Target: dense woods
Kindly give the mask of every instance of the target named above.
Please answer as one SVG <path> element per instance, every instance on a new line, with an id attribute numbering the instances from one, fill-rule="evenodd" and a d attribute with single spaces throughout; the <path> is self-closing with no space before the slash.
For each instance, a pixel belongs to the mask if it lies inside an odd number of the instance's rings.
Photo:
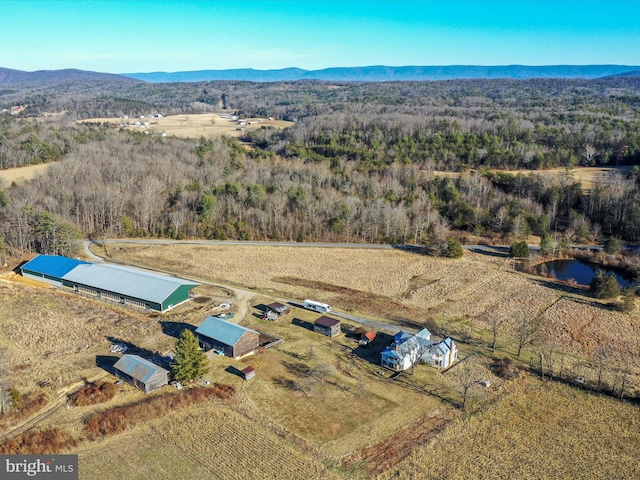
<path id="1" fill-rule="evenodd" d="M 22 185 L 0 185 L 0 234 L 6 250 L 70 253 L 78 236 L 144 236 L 408 243 L 426 244 L 446 254 L 450 238 L 474 235 L 503 240 L 552 233 L 566 242 L 595 241 L 611 234 L 630 241 L 640 241 L 640 209 L 637 167 L 629 175 L 614 174 L 606 185 L 584 191 L 571 170 L 577 165 L 632 165 L 640 161 L 640 128 L 637 111 L 640 100 L 640 81 L 633 77 L 596 80 L 494 80 L 344 84 L 305 81 L 264 84 L 225 82 L 178 84 L 74 84 L 0 94 L 0 101 L 20 100 L 31 105 L 21 116 L 37 115 L 47 111 L 69 111 L 62 119 L 0 117 L 0 168 L 62 160 L 37 179 Z M 264 128 L 241 139 L 184 139 L 151 137 L 106 127 L 72 124 L 71 120 L 88 116 L 213 111 L 235 109 L 241 116 L 270 115 L 298 122 L 287 130 Z M 557 180 L 535 174 L 536 170 L 560 166 L 567 169 Z M 439 176 L 438 171 L 462 172 L 452 177 Z M 516 169 L 532 170 L 532 175 L 507 172 Z"/>

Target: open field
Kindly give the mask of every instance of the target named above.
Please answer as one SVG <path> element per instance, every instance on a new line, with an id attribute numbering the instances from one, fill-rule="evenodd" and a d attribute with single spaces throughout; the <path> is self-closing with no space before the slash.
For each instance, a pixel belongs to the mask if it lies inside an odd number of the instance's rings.
<path id="1" fill-rule="evenodd" d="M 503 396 L 492 405 L 468 418 L 459 418 L 433 442 L 416 450 L 406 461 L 379 478 L 415 479 L 467 478 L 480 479 L 549 478 L 567 478 L 576 479 L 609 478 L 628 479 L 637 478 L 638 459 L 640 455 L 640 416 L 636 407 L 553 383 L 525 377 L 510 382 Z"/>
<path id="2" fill-rule="evenodd" d="M 263 118 L 253 118 L 241 119 L 248 124 L 239 126 L 236 121 L 211 113 L 205 114 L 185 114 L 168 116 L 160 118 L 132 118 L 125 120 L 118 118 L 96 118 L 83 120 L 79 123 L 93 123 L 97 122 L 110 123 L 119 126 L 126 123 L 139 122 L 143 125 L 126 127 L 136 131 L 147 131 L 151 134 L 160 134 L 164 133 L 169 136 L 173 136 L 189 138 L 198 138 L 203 135 L 206 139 L 224 135 L 234 137 L 238 137 L 246 131 L 257 129 L 264 127 L 285 128 L 294 124 L 290 121 L 279 120 L 270 121 Z M 148 122 L 150 124 L 145 127 L 144 122 Z"/>
<path id="3" fill-rule="evenodd" d="M 605 185 L 613 183 L 611 177 L 616 172 L 626 176 L 631 170 L 632 166 L 622 166 L 620 167 L 575 167 L 571 170 L 572 178 L 576 181 L 581 182 L 582 188 L 585 190 L 593 189 L 596 185 Z M 538 174 L 552 181 L 559 181 L 561 177 L 565 175 L 566 171 L 565 167 L 559 167 L 542 170 L 493 170 L 497 172 L 502 171 L 515 175 L 520 174 L 525 175 Z M 462 173 L 457 172 L 439 171 L 432 171 L 434 176 L 450 178 L 458 178 Z"/>
<path id="4" fill-rule="evenodd" d="M 14 281 L 10 274 L 1 282 L 0 343 L 13 383 L 22 389 L 38 391 L 37 381 L 49 380 L 50 399 L 82 378 L 111 377 L 95 366 L 95 356 L 108 354 L 109 337 L 117 337 L 148 352 L 167 352 L 175 342 L 176 329 L 199 324 L 221 299 L 236 304 L 236 322 L 285 340 L 283 344 L 260 354 L 237 360 L 215 356 L 210 362 L 209 381 L 238 387 L 237 398 L 225 403 L 213 402 L 183 409 L 106 439 L 91 441 L 82 438 L 82 423 L 90 413 L 133 402 L 146 397 L 131 385 L 120 385 L 118 394 L 106 404 L 51 411 L 39 427 L 59 427 L 81 441 L 71 450 L 80 454 L 81 478 L 163 479 L 168 478 L 369 478 L 373 476 L 411 478 L 543 478 L 551 467 L 565 478 L 577 478 L 600 470 L 618 478 L 629 478 L 638 445 L 637 407 L 550 382 L 543 383 L 525 373 L 510 382 L 499 379 L 488 368 L 491 360 L 480 355 L 481 377 L 491 381 L 491 388 L 474 389 L 468 416 L 455 407 L 463 400 L 455 379 L 460 363 L 445 373 L 423 365 L 392 380 L 378 365 L 380 352 L 392 339 L 381 331 L 371 348 L 357 348 L 356 322 L 343 321 L 343 335 L 330 339 L 311 331 L 318 314 L 299 308 L 271 323 L 258 315 L 273 298 L 313 298 L 391 323 L 407 321 L 457 333 L 467 328 L 474 339 L 470 344 L 459 343 L 461 358 L 484 350 L 476 343 L 487 335 L 486 315 L 499 311 L 508 317 L 523 309 L 543 317 L 545 333 L 556 335 L 572 357 L 590 353 L 593 342 L 613 338 L 631 351 L 638 332 L 638 315 L 621 315 L 579 294 L 556 288 L 553 283 L 512 272 L 500 257 L 467 252 L 462 260 L 444 260 L 400 251 L 263 246 L 143 245 L 119 244 L 109 249 L 117 259 L 189 276 L 252 289 L 255 293 L 247 309 L 237 310 L 238 299 L 227 289 L 206 284 L 194 289 L 199 298 L 165 314 L 144 314 L 59 291 Z M 501 356 L 514 352 L 510 332 L 500 334 Z M 236 374 L 248 364 L 256 368 L 256 377 L 247 383 Z M 612 474 L 613 465 L 621 467 L 617 475 Z"/>
<path id="5" fill-rule="evenodd" d="M 36 175 L 45 171 L 52 163 L 42 163 L 39 164 L 7 169 L 0 169 L 0 186 L 1 188 L 3 183 L 9 186 L 12 182 L 21 183 L 33 179 Z"/>
<path id="6" fill-rule="evenodd" d="M 422 324 L 437 330 L 443 326 L 451 334 L 487 343 L 490 338 L 489 320 L 495 316 L 504 319 L 498 347 L 512 354 L 517 350 L 514 319 L 522 315 L 543 319 L 541 333 L 574 358 L 573 364 L 591 355 L 595 344 L 609 345 L 609 359 L 613 362 L 623 358 L 638 358 L 640 354 L 640 311 L 624 314 L 588 296 L 581 289 L 567 289 L 564 285 L 511 271 L 504 258 L 478 253 L 467 252 L 461 260 L 449 260 L 394 250 L 379 251 L 350 249 L 227 245 L 204 246 L 198 245 L 141 245 L 119 244 L 110 249 L 115 259 L 177 273 L 198 272 L 201 278 L 216 282 L 233 284 L 277 296 L 301 300 L 311 298 L 329 303 L 340 309 L 388 321 L 407 322 L 415 326 Z M 633 362 L 633 389 L 638 389 L 640 366 Z"/>

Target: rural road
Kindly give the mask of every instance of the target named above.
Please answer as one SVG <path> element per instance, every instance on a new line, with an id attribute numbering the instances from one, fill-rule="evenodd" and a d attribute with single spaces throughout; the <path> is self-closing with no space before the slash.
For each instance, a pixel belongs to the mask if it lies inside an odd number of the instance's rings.
<path id="1" fill-rule="evenodd" d="M 347 248 L 360 248 L 363 244 L 338 244 L 275 242 L 253 242 L 231 241 L 187 240 L 126 240 L 108 239 L 106 243 L 160 244 L 202 244 L 245 245 L 307 246 L 314 247 Z M 187 278 L 203 284 L 218 286 L 234 292 L 236 305 L 238 309 L 235 313 L 237 319 L 241 320 L 248 314 L 253 297 L 257 295 L 256 292 L 222 284 L 209 282 L 198 278 Z M 401 330 L 400 326 L 333 310 L 332 314 L 360 324 L 369 328 L 394 334 Z M 96 263 L 104 262 L 103 258 L 95 254 L 90 250 L 91 240 L 84 240 L 83 245 L 86 255 Z M 283 298 L 274 298 L 274 300 L 285 302 L 293 306 L 303 308 L 299 301 Z M 392 245 L 366 244 L 365 248 L 378 248 L 387 249 L 396 248 Z M 132 264 L 126 264 L 139 268 L 142 267 Z M 412 248 L 420 248 L 416 246 L 408 246 Z M 164 272 L 172 275 L 172 272 Z"/>

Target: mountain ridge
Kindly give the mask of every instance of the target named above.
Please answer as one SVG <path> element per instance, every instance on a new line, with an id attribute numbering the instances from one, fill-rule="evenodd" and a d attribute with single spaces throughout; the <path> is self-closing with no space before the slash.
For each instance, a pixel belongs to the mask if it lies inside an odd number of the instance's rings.
<path id="1" fill-rule="evenodd" d="M 295 67 L 264 70 L 249 68 L 234 69 L 114 74 L 74 69 L 24 71 L 0 67 L 0 84 L 43 83 L 54 83 L 91 80 L 106 81 L 163 83 L 184 82 L 235 81 L 270 82 L 312 80 L 350 82 L 426 81 L 466 79 L 516 79 L 551 78 L 587 79 L 640 76 L 640 66 L 612 65 L 558 65 L 536 66 L 516 65 L 494 66 L 462 65 L 440 66 L 401 66 L 397 67 L 381 65 L 358 67 L 332 67 L 316 70 L 307 70 Z"/>
<path id="2" fill-rule="evenodd" d="M 262 70 L 249 68 L 239 69 L 205 70 L 174 72 L 129 73 L 121 75 L 153 83 L 162 82 L 186 82 L 228 80 L 265 82 L 309 80 L 369 82 L 394 81 L 407 81 L 504 78 L 515 79 L 540 78 L 567 78 L 590 79 L 614 76 L 640 70 L 639 66 L 613 65 L 558 65 L 536 66 L 516 65 L 494 66 L 461 65 L 441 66 L 401 66 L 397 67 L 380 65 L 359 67 L 333 67 L 316 70 L 306 70 L 294 67 L 281 69 Z"/>
<path id="3" fill-rule="evenodd" d="M 0 67 L 0 84 L 17 84 L 34 82 L 47 83 L 54 83 L 72 81 L 97 80 L 110 81 L 119 81 L 132 83 L 141 81 L 130 77 L 121 75 L 74 69 L 48 70 L 40 70 L 31 72 Z"/>

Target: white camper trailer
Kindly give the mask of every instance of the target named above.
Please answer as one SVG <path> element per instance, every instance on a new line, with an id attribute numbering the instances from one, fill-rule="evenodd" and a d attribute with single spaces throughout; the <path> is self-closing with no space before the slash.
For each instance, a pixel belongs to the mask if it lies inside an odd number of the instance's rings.
<path id="1" fill-rule="evenodd" d="M 330 305 L 315 301 L 306 299 L 303 304 L 305 308 L 319 313 L 327 313 L 331 311 L 331 307 Z"/>

